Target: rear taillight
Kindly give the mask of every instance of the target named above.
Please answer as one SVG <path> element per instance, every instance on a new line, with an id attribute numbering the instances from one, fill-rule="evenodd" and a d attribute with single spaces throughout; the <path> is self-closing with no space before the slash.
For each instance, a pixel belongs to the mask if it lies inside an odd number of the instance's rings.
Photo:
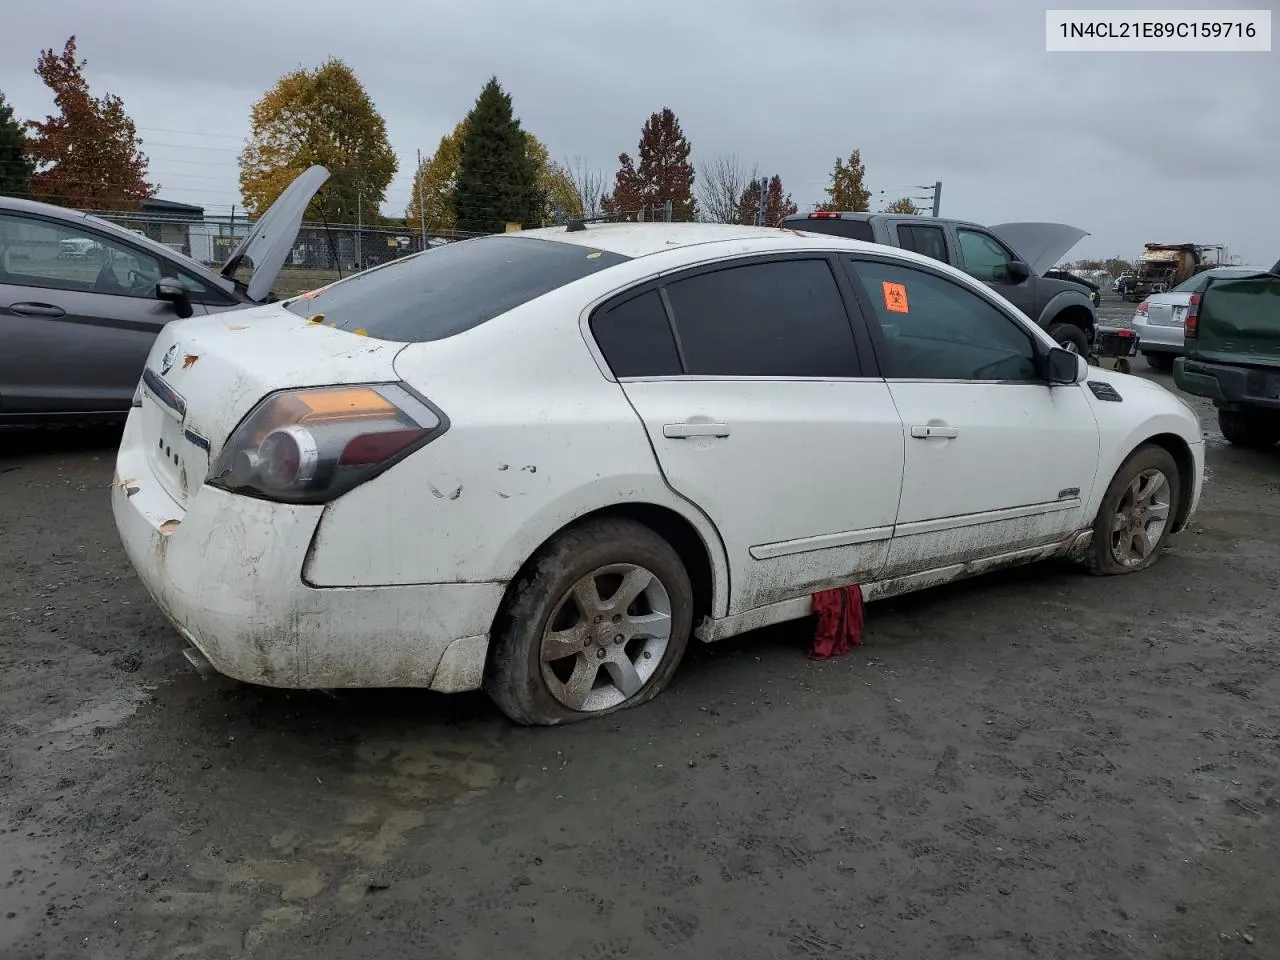
<path id="1" fill-rule="evenodd" d="M 1147 316 L 1149 307 L 1148 300 L 1144 300 L 1135 308 L 1135 315 Z"/>
<path id="2" fill-rule="evenodd" d="M 839 219 L 841 215 L 837 212 L 819 211 L 808 214 L 808 219 Z"/>
<path id="3" fill-rule="evenodd" d="M 444 432 L 448 424 L 442 414 L 398 383 L 283 390 L 263 399 L 232 434 L 212 468 L 206 482 L 221 489 L 289 503 L 322 503 L 333 499 L 364 482 Z"/>
<path id="4" fill-rule="evenodd" d="M 1202 296 L 1198 293 L 1191 294 L 1187 312 L 1184 318 L 1184 338 L 1191 339 L 1198 337 L 1198 315 Z"/>

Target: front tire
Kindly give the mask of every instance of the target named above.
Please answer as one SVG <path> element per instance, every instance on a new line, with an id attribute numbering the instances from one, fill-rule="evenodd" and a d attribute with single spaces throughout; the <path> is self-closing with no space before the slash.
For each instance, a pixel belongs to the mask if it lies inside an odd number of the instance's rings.
<path id="1" fill-rule="evenodd" d="M 686 650 L 692 625 L 693 597 L 689 576 L 676 550 L 652 530 L 631 520 L 611 519 L 590 522 L 561 534 L 541 551 L 520 575 L 495 625 L 484 687 L 501 711 L 518 724 L 551 725 L 592 718 L 644 703 L 659 695 L 674 674 Z"/>
<path id="2" fill-rule="evenodd" d="M 1053 324 L 1047 329 L 1050 336 L 1064 348 L 1071 352 L 1084 356 L 1087 360 L 1091 358 L 1091 345 L 1088 337 L 1084 330 L 1074 324 L 1062 322 Z"/>
<path id="3" fill-rule="evenodd" d="M 1219 427 L 1225 438 L 1232 444 L 1247 449 L 1262 450 L 1269 449 L 1280 440 L 1280 414 L 1268 414 L 1251 411 L 1232 411 L 1219 409 L 1218 414 Z"/>
<path id="4" fill-rule="evenodd" d="M 1122 464 L 1105 493 L 1094 524 L 1092 542 L 1086 561 L 1087 570 L 1096 575 L 1113 575 L 1139 572 L 1155 563 L 1171 532 L 1181 501 L 1181 484 L 1176 461 L 1167 450 L 1152 443 L 1140 447 Z"/>

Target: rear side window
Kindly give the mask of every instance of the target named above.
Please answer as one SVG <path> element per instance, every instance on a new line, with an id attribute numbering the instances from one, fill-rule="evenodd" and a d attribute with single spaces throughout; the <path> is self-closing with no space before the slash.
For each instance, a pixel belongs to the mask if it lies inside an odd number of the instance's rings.
<path id="1" fill-rule="evenodd" d="M 861 219 L 821 218 L 800 217 L 800 218 L 785 220 L 781 226 L 792 229 L 836 236 L 869 242 L 874 242 L 874 234 L 870 222 Z"/>
<path id="2" fill-rule="evenodd" d="M 326 323 L 348 331 L 361 330 L 370 336 L 391 341 L 424 342 L 447 338 L 472 328 L 558 288 L 627 261 L 628 257 L 576 244 L 503 235 L 493 235 L 446 245 L 367 271 L 317 293 L 290 301 L 286 308 L 301 316 L 323 315 Z"/>
<path id="3" fill-rule="evenodd" d="M 675 376 L 681 373 L 680 359 L 661 296 L 657 290 L 651 290 L 623 302 L 611 305 L 593 316 L 590 325 L 593 336 L 614 376 L 619 378 L 634 377 Z"/>
<path id="4" fill-rule="evenodd" d="M 936 226 L 910 225 L 903 224 L 896 227 L 901 247 L 945 263 L 949 262 L 946 249 L 945 239 L 942 229 Z"/>
<path id="5" fill-rule="evenodd" d="M 758 376 L 836 378 L 859 376 L 858 360 L 852 331 L 838 287 L 826 259 L 761 262 L 702 274 L 673 282 L 667 288 L 688 374 L 749 377 Z"/>

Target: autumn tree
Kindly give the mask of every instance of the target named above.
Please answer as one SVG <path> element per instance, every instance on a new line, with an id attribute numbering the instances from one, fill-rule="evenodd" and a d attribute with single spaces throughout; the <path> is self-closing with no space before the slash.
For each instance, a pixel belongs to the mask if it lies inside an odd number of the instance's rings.
<path id="1" fill-rule="evenodd" d="M 34 165 L 27 153 L 26 135 L 22 124 L 15 119 L 13 109 L 7 102 L 2 91 L 0 91 L 0 195 L 15 196 L 28 196 L 30 191 L 30 178 L 34 171 Z"/>
<path id="2" fill-rule="evenodd" d="M 60 55 L 51 49 L 42 50 L 34 71 L 52 92 L 58 112 L 42 121 L 28 121 L 29 135 L 26 152 L 36 168 L 29 181 L 31 195 L 44 201 L 82 209 L 135 210 L 157 190 L 146 178 L 148 159 L 140 150 L 141 140 L 119 97 L 109 93 L 97 98 L 91 94 L 83 71 L 88 61 L 77 58 L 76 37 L 69 37 Z"/>
<path id="3" fill-rule="evenodd" d="M 672 110 L 664 108 L 659 112 L 653 113 L 643 126 L 638 148 L 638 162 L 633 162 L 627 153 L 620 156 L 611 205 L 627 219 L 636 219 L 635 213 L 645 209 L 647 216 L 658 216 L 658 208 L 669 202 L 673 221 L 693 221 L 695 214 L 693 191 L 695 172 L 690 160 L 691 144 L 683 134 L 678 120 Z"/>
<path id="4" fill-rule="evenodd" d="M 602 198 L 602 207 L 605 214 L 621 220 L 636 220 L 639 216 L 644 202 L 642 185 L 632 159 L 627 153 L 618 155 L 619 169 L 615 175 L 613 191 Z"/>
<path id="5" fill-rule="evenodd" d="M 467 119 L 463 118 L 450 133 L 442 136 L 435 152 L 423 160 L 415 173 L 412 194 L 406 212 L 406 219 L 412 223 L 424 222 L 433 229 L 452 230 L 455 226 L 453 199 L 462 141 L 466 132 Z"/>
<path id="6" fill-rule="evenodd" d="M 701 165 L 698 176 L 697 197 L 700 217 L 708 222 L 723 223 L 740 223 L 740 209 L 743 193 L 751 183 L 757 180 L 757 170 L 754 166 L 749 172 L 735 154 L 718 154 L 712 160 Z"/>
<path id="7" fill-rule="evenodd" d="M 833 211 L 865 212 L 869 210 L 870 191 L 865 186 L 865 167 L 860 156 L 860 151 L 855 150 L 849 156 L 847 161 L 837 158 L 831 176 L 831 185 L 824 189 L 829 199 L 818 206 L 818 210 Z"/>
<path id="8" fill-rule="evenodd" d="M 546 213 L 546 193 L 539 181 L 539 169 L 535 158 L 530 154 L 528 138 L 514 114 L 511 99 L 494 76 L 486 83 L 469 115 L 464 136 L 461 142 L 457 180 L 453 197 L 455 219 L 460 229 L 490 232 L 502 231 L 507 222 L 517 222 L 527 227 L 540 225 Z"/>
<path id="9" fill-rule="evenodd" d="M 778 227 L 784 218 L 797 212 L 797 206 L 792 200 L 790 194 L 784 193 L 782 182 L 779 175 L 774 175 L 768 182 L 764 195 L 765 203 L 765 214 L 764 225 Z M 736 223 L 748 225 L 756 223 L 761 199 L 761 179 L 752 180 L 744 189 L 739 198 Z"/>
<path id="10" fill-rule="evenodd" d="M 330 170 L 323 201 L 313 199 L 308 216 L 355 223 L 359 214 L 375 220 L 399 165 L 389 142 L 385 123 L 354 72 L 342 61 L 332 57 L 313 70 L 301 68 L 283 76 L 251 109 L 251 134 L 240 156 L 240 191 L 250 216 L 260 216 L 298 175 L 316 163 Z"/>
<path id="11" fill-rule="evenodd" d="M 897 198 L 884 207 L 881 212 L 891 214 L 914 215 L 918 215 L 922 213 L 922 208 L 917 207 L 915 203 L 909 198 Z"/>
<path id="12" fill-rule="evenodd" d="M 424 222 L 432 229 L 446 231 L 455 229 L 454 200 L 462 142 L 466 137 L 469 114 L 450 133 L 442 137 L 434 154 L 425 158 L 415 174 L 411 197 L 406 209 L 406 219 L 411 225 Z M 525 131 L 526 155 L 537 167 L 537 181 L 546 205 L 540 215 L 539 224 L 549 225 L 567 217 L 583 216 L 583 206 L 568 170 L 550 160 L 548 150 L 532 133 Z M 425 216 L 420 216 L 419 197 Z"/>

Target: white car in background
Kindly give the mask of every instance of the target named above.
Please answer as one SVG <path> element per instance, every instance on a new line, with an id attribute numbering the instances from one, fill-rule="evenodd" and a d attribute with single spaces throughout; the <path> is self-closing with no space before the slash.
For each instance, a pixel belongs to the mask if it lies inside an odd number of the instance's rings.
<path id="1" fill-rule="evenodd" d="M 1212 280 L 1267 272 L 1267 268 L 1229 266 L 1210 269 L 1193 276 L 1167 291 L 1150 295 L 1136 307 L 1131 324 L 1139 339 L 1139 350 L 1152 368 L 1162 371 L 1170 371 L 1176 358 L 1184 354 L 1184 320 L 1190 307 Z"/>
<path id="2" fill-rule="evenodd" d="M 1101 575 L 1144 570 L 1195 511 L 1203 480 L 1203 443 L 1197 417 L 1160 385 L 1089 367 L 979 280 L 911 251 L 789 230 L 704 224 L 573 225 L 471 239 L 401 259 L 285 302 L 168 324 L 153 349 L 118 451 L 112 508 L 127 554 L 156 602 L 189 642 L 192 660 L 249 683 L 296 688 L 419 686 L 449 692 L 484 688 L 513 720 L 548 725 L 604 714 L 651 699 L 670 681 L 692 636 L 706 642 L 809 614 L 812 592 L 857 583 L 871 600 L 1018 563 L 1069 555 Z"/>

